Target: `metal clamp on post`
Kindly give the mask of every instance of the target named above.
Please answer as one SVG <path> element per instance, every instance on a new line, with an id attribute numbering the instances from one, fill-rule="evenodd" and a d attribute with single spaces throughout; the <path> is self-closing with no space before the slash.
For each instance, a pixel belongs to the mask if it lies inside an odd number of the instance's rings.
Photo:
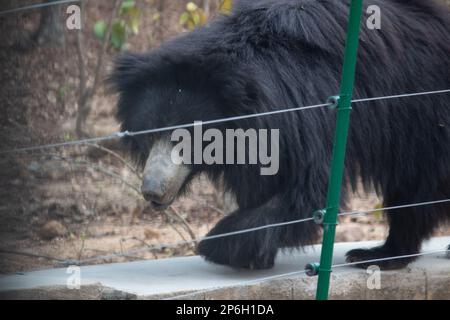
<path id="1" fill-rule="evenodd" d="M 315 223 L 319 225 L 321 225 L 323 224 L 326 212 L 325 208 L 320 210 L 318 210 L 313 213 L 313 218 Z"/>
<path id="2" fill-rule="evenodd" d="M 337 107 L 339 111 L 348 111 L 352 110 L 352 95 L 348 94 L 342 94 L 339 96 L 338 105 Z"/>
<path id="3" fill-rule="evenodd" d="M 116 135 L 118 138 L 122 138 L 130 136 L 130 132 L 128 131 L 124 131 L 126 132 L 120 132 L 116 133 Z"/>
<path id="4" fill-rule="evenodd" d="M 339 103 L 340 97 L 340 96 L 336 95 L 338 96 L 332 96 L 328 98 L 327 102 L 329 105 L 330 103 L 329 108 L 335 110 L 333 109 L 337 109 Z"/>
<path id="5" fill-rule="evenodd" d="M 310 277 L 317 276 L 319 273 L 320 264 L 317 262 L 313 263 L 310 263 L 305 266 L 305 271 L 306 275 Z"/>
<path id="6" fill-rule="evenodd" d="M 318 210 L 313 213 L 313 219 L 316 224 L 321 225 L 338 225 L 338 223 L 336 221 L 335 223 L 325 222 L 325 219 L 327 211 L 326 209 L 320 209 L 322 210 Z"/>
<path id="7" fill-rule="evenodd" d="M 326 209 L 324 209 L 325 214 L 323 223 L 321 224 L 325 227 L 332 226 L 336 226 L 339 224 L 337 219 L 339 207 L 330 207 Z M 328 218 L 327 215 L 329 211 L 332 212 L 336 212 L 336 219 L 334 219 L 330 220 L 328 215 Z"/>

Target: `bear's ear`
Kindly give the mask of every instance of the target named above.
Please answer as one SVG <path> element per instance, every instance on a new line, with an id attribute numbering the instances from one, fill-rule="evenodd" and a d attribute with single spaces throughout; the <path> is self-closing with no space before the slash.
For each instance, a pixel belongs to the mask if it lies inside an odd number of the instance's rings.
<path id="1" fill-rule="evenodd" d="M 121 93 L 131 88 L 146 77 L 150 63 L 148 55 L 129 53 L 125 53 L 116 58 L 114 62 L 114 68 L 109 76 L 106 81 L 109 90 L 113 92 Z"/>
<path id="2" fill-rule="evenodd" d="M 262 106 L 267 100 L 264 90 L 253 71 L 255 70 L 238 64 L 229 63 L 223 68 L 219 68 L 218 71 L 212 74 L 210 83 L 215 86 L 214 90 L 222 103 L 226 105 L 226 109 L 233 115 L 253 112 Z"/>

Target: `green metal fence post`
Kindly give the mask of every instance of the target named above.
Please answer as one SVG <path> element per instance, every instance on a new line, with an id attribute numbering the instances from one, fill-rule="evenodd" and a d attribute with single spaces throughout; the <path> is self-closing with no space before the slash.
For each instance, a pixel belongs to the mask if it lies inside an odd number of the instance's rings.
<path id="1" fill-rule="evenodd" d="M 336 224 L 340 201 L 342 181 L 344 172 L 344 164 L 350 120 L 351 104 L 356 66 L 362 11 L 362 0 L 351 0 L 346 47 L 342 72 L 341 93 L 338 101 L 337 114 L 337 120 L 330 177 L 328 189 L 326 213 L 323 222 L 324 232 L 319 270 L 318 284 L 316 298 L 319 300 L 327 300 L 329 291 L 331 269 L 333 257 Z"/>

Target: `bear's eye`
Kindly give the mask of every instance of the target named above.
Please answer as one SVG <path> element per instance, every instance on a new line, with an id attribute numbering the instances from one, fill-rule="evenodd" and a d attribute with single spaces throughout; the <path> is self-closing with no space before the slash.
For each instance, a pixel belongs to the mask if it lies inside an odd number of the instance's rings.
<path id="1" fill-rule="evenodd" d="M 123 141 L 129 150 L 129 151 L 133 156 L 139 166 L 144 166 L 145 162 L 148 157 L 150 149 L 150 144 L 146 141 L 140 137 L 135 136 L 137 137 L 127 137 L 123 138 Z"/>
<path id="2" fill-rule="evenodd" d="M 134 153 L 141 153 L 142 149 L 142 147 L 137 137 L 133 137 L 127 136 L 128 137 L 124 137 L 123 140 L 124 144 L 128 146 Z"/>
<path id="3" fill-rule="evenodd" d="M 138 152 L 144 156 L 148 156 L 154 142 L 151 136 L 147 135 L 142 135 L 140 136 L 134 137 L 134 141 L 133 142 L 138 150 L 140 151 Z"/>

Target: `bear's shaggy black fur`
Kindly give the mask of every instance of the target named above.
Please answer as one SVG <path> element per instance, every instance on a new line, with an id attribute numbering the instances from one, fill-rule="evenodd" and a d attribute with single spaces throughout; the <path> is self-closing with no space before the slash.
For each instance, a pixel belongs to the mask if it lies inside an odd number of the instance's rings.
<path id="1" fill-rule="evenodd" d="M 123 55 L 118 61 L 111 79 L 120 96 L 118 115 L 124 130 L 135 131 L 146 129 L 320 103 L 339 91 L 348 17 L 349 0 L 242 0 L 237 2 L 231 15 L 218 18 L 208 25 L 166 43 L 152 53 Z M 439 94 L 354 104 L 347 152 L 344 197 L 343 203 L 360 181 L 367 190 L 375 189 L 384 200 L 385 207 L 450 198 L 450 94 Z M 212 235 L 307 217 L 325 204 L 336 112 L 323 108 L 223 123 L 214 127 L 221 129 L 230 128 L 280 129 L 280 172 L 274 176 L 260 176 L 258 166 L 227 165 L 221 166 L 195 165 L 192 177 L 202 172 L 208 174 L 214 182 L 222 177 L 226 188 L 235 195 L 239 209 L 221 220 L 211 231 Z M 361 38 L 355 86 L 355 99 L 450 88 L 450 11 L 434 0 L 367 0 L 363 5 L 378 5 L 382 11 L 381 30 L 369 30 L 364 22 L 361 27 Z M 200 242 L 197 252 L 210 261 L 235 267 L 254 268 L 271 268 L 279 248 L 299 247 L 316 241 L 320 229 L 315 223 L 309 222 Z M 385 244 L 377 248 L 354 250 L 348 253 L 348 261 L 355 261 L 418 253 L 422 241 L 430 236 L 438 224 L 450 218 L 449 203 L 388 211 L 390 231 Z M 165 134 L 128 138 L 134 155 L 146 159 L 153 140 Z M 411 259 L 380 261 L 379 266 L 386 269 L 404 267 Z"/>

